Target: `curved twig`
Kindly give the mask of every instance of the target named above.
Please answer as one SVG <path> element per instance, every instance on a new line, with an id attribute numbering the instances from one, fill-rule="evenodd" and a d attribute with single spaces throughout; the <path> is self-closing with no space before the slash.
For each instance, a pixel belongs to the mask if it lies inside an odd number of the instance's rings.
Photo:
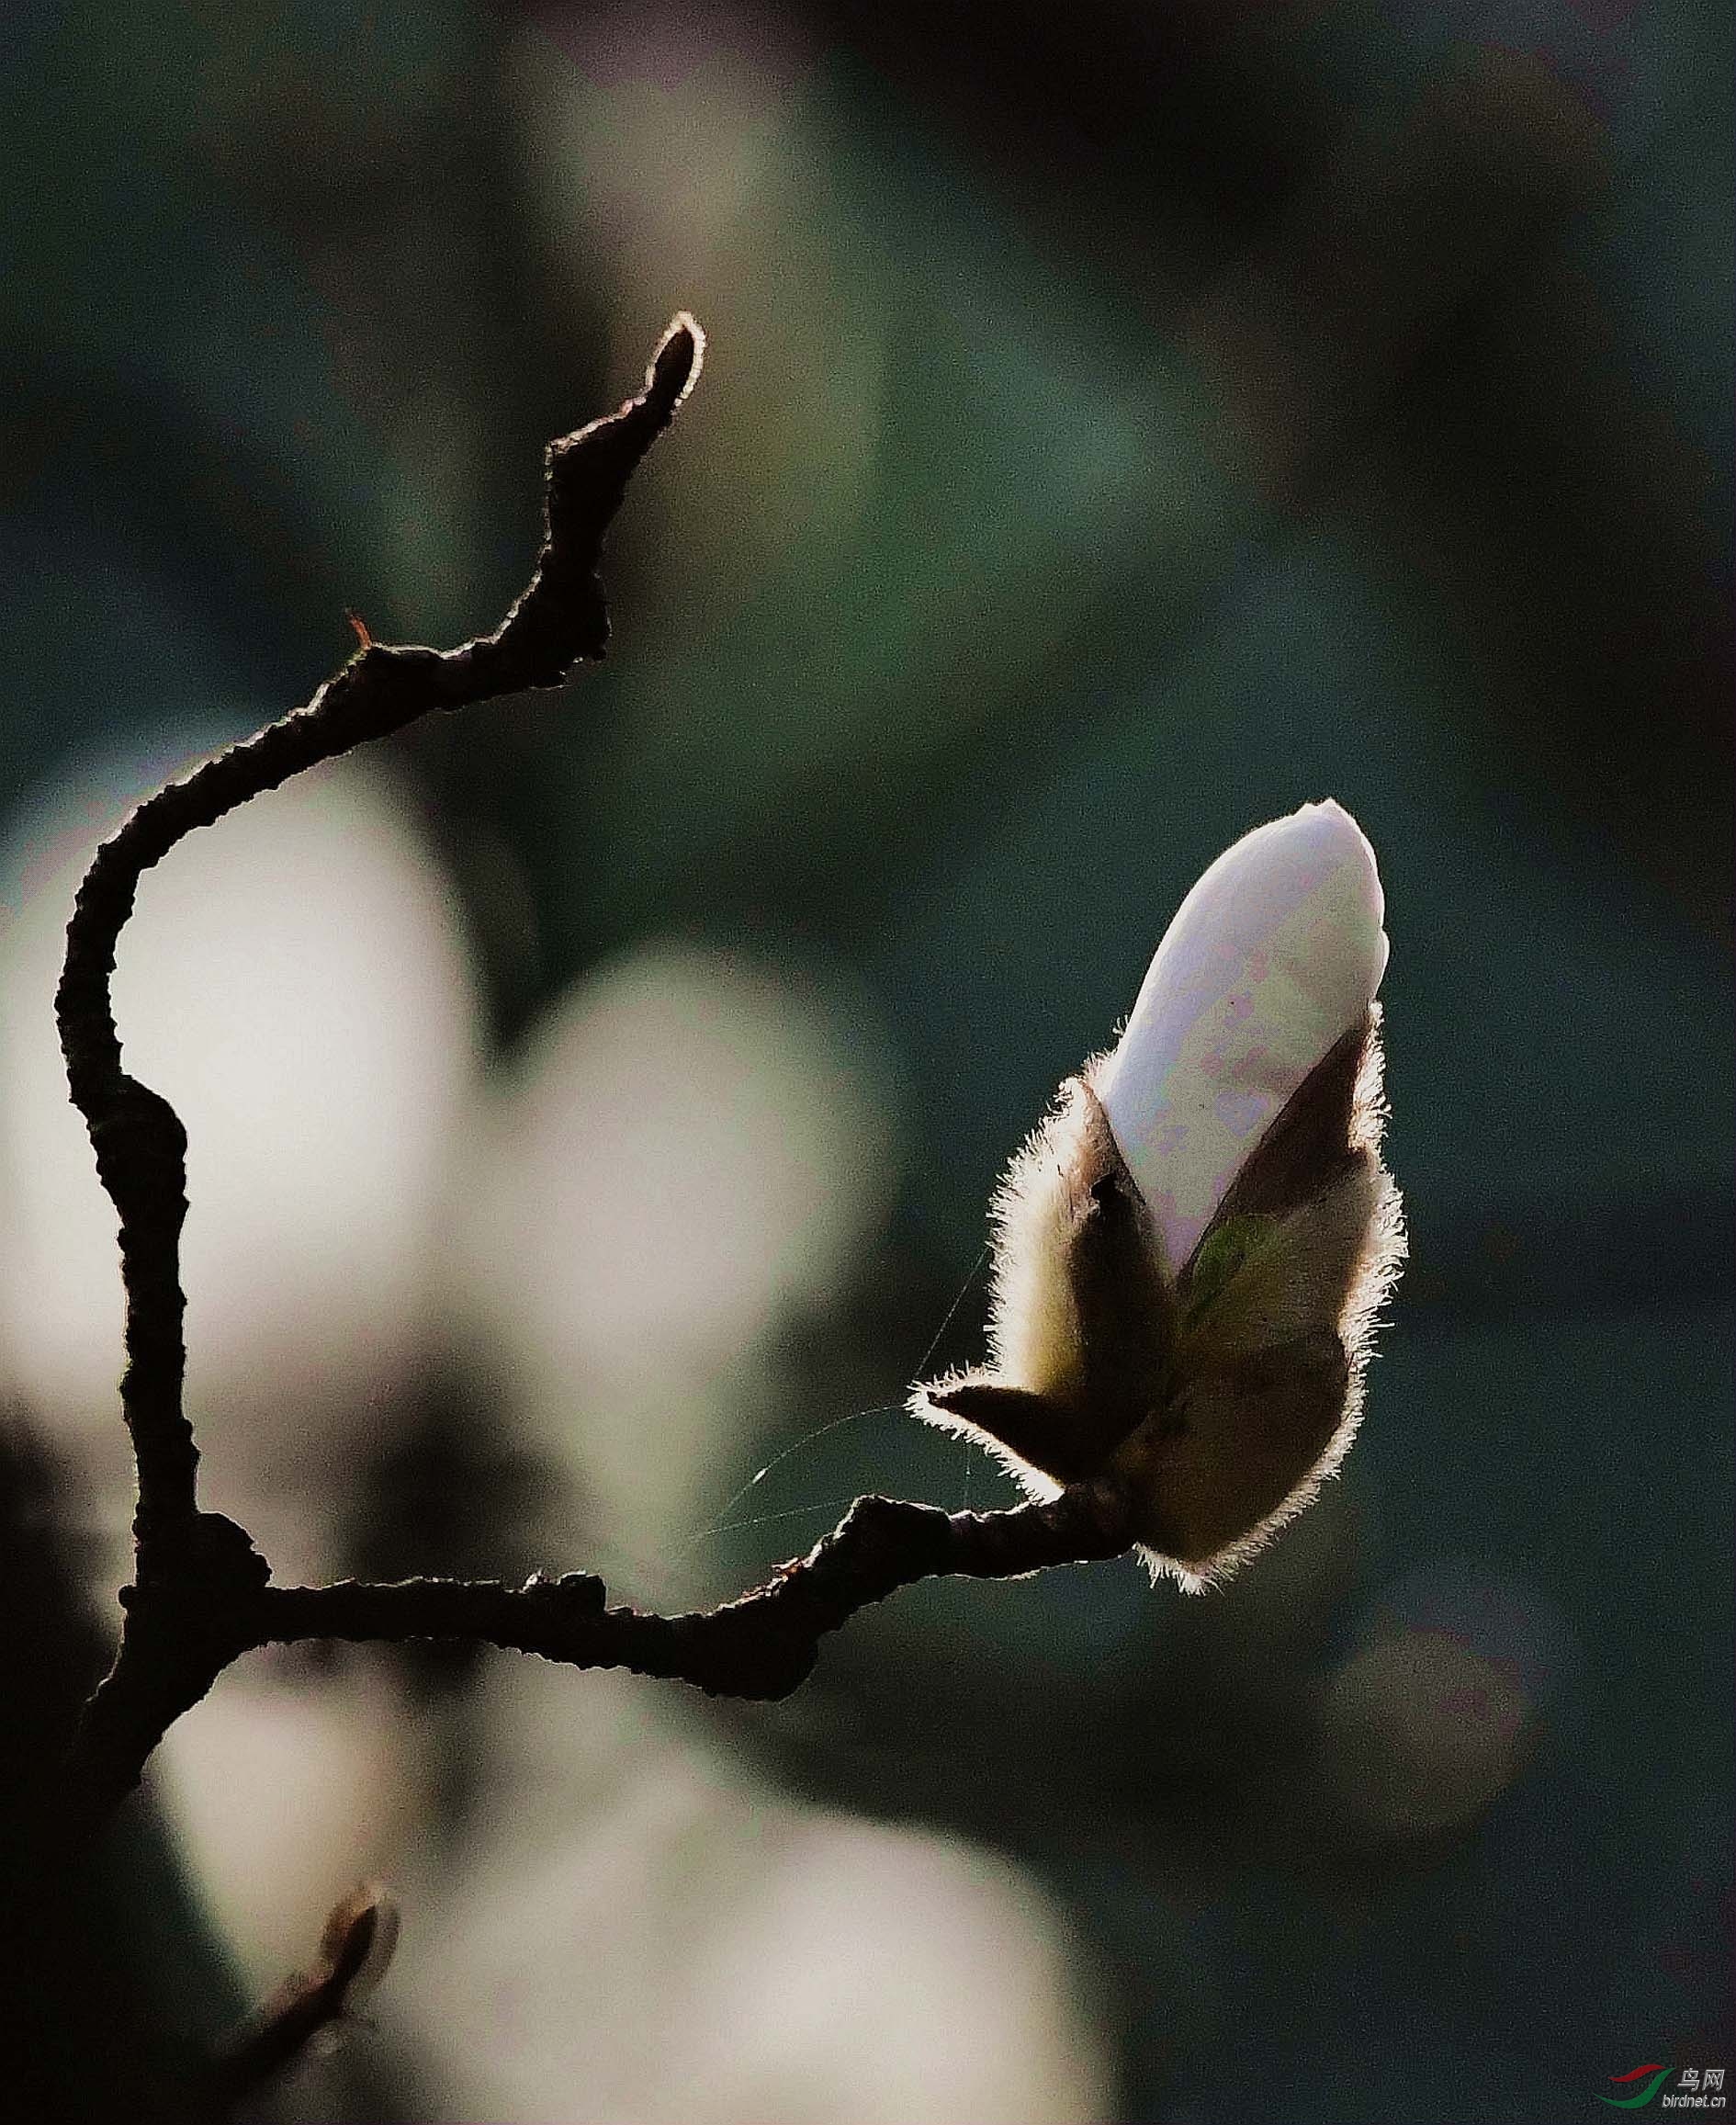
<path id="1" fill-rule="evenodd" d="M 138 1470 L 134 1583 L 120 1594 L 127 1616 L 116 1663 L 85 1708 L 62 1788 L 60 1847 L 88 1841 L 133 1787 L 163 1735 L 237 1656 L 270 1644 L 311 1639 L 462 1638 L 529 1652 L 578 1667 L 619 1667 L 741 1698 L 777 1698 L 794 1690 L 812 1669 L 821 1640 L 862 1608 L 919 1578 L 949 1573 L 998 1578 L 1119 1554 L 1132 1543 L 1124 1500 L 1105 1484 L 1077 1484 L 1049 1503 L 987 1514 L 959 1513 L 866 1496 L 806 1557 L 782 1565 L 765 1585 L 711 1611 L 667 1617 L 607 1607 L 602 1581 L 580 1575 L 516 1586 L 437 1579 L 279 1588 L 244 1529 L 197 1506 L 197 1451 L 181 1403 L 185 1356 L 178 1250 L 185 1209 L 185 1131 L 167 1101 L 124 1072 L 109 994 L 117 944 L 141 876 L 186 835 L 303 769 L 400 729 L 423 714 L 563 680 L 578 658 L 603 653 L 608 621 L 596 570 L 600 545 L 636 465 L 671 419 L 697 374 L 704 339 L 691 318 L 678 317 L 659 345 L 643 391 L 617 413 L 548 447 L 546 534 L 533 579 L 496 632 L 453 650 L 364 646 L 308 705 L 148 799 L 96 853 L 77 899 L 56 1006 L 73 1097 L 88 1125 L 101 1179 L 119 1215 L 129 1363 L 120 1392 Z"/>
<path id="2" fill-rule="evenodd" d="M 128 1364 L 120 1393 L 138 1468 L 139 1505 L 136 1525 L 141 1576 L 152 1577 L 159 1547 L 183 1537 L 197 1510 L 197 1448 L 182 1407 L 184 1296 L 179 1286 L 179 1236 L 185 1217 L 185 1131 L 167 1101 L 124 1072 L 109 993 L 118 934 L 131 913 L 140 878 L 186 836 L 305 769 L 400 729 L 421 717 L 523 689 L 559 685 L 578 659 L 603 654 L 609 627 L 597 567 L 602 540 L 638 462 L 672 417 L 700 369 L 704 335 L 684 312 L 672 322 L 655 354 L 643 391 L 616 413 L 547 447 L 545 535 L 532 580 L 497 630 L 447 651 L 366 643 L 310 703 L 144 801 L 98 850 L 77 894 L 55 1006 L 72 1098 L 87 1124 L 101 1181 L 119 1214 Z"/>

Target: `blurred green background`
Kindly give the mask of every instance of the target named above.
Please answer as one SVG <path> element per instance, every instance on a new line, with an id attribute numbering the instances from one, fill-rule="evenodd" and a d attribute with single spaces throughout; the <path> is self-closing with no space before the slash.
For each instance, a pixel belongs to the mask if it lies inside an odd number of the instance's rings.
<path id="1" fill-rule="evenodd" d="M 1005 1479 L 897 1408 L 911 1378 L 980 1348 L 986 1199 L 1058 1079 L 1109 1037 L 1187 886 L 1247 827 L 1333 794 L 1370 833 L 1387 888 L 1389 1156 L 1413 1242 L 1344 1480 L 1225 1591 L 1192 1600 L 1126 1565 L 911 1592 L 851 1627 L 790 1704 L 762 1709 L 444 1652 L 254 1662 L 185 1724 L 103 1908 L 13 2000 L 42 2117 L 145 2116 L 138 2085 L 272 1983 L 349 1877 L 378 1867 L 404 1896 L 405 1938 L 378 2022 L 259 2103 L 266 2118 L 1516 2125 L 1584 2119 L 1634 2064 L 1730 2065 L 1730 51 L 1728 9 L 1640 0 L 937 6 L 19 4 L 5 29 L 0 522 L 7 932 L 0 942 L 0 1386 L 18 1413 L 14 1530 L 59 1518 L 71 1580 L 14 1535 L 23 1599 L 60 1616 L 81 1573 L 102 1613 L 121 1567 L 107 1227 L 39 1045 L 69 850 L 178 761 L 302 699 L 351 647 L 345 607 L 381 638 L 447 642 L 495 624 L 534 552 L 543 442 L 619 401 L 679 305 L 710 334 L 703 384 L 631 492 L 610 548 L 614 649 L 569 687 L 425 727 L 189 865 L 155 941 L 130 933 L 156 1071 L 194 1136 L 190 1334 L 218 1501 L 242 1504 L 281 1571 L 598 1568 L 636 1599 L 716 1599 L 819 1535 L 860 1488 L 985 1504 Z M 116 1984 L 140 2003 L 125 2069 L 77 2036 Z M 197 1161 L 225 1125 L 263 1162 L 244 1184 Z M 135 1974 L 81 1980 L 95 1938 Z"/>

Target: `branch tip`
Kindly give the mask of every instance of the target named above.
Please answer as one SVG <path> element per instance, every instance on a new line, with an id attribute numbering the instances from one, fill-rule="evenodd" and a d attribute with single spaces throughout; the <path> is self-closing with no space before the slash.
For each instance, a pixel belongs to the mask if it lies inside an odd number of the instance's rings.
<path id="1" fill-rule="evenodd" d="M 647 371 L 647 396 L 667 401 L 670 415 L 679 409 L 697 381 L 703 368 L 707 336 L 693 314 L 683 309 L 673 316 Z"/>

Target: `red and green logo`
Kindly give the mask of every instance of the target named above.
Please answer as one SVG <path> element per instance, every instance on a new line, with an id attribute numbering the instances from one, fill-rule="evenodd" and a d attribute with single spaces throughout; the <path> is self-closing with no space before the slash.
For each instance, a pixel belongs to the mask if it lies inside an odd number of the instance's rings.
<path id="1" fill-rule="evenodd" d="M 1608 2076 L 1612 2083 L 1618 2085 L 1637 2083 L 1644 2079 L 1645 2085 L 1635 2093 L 1616 2097 L 1602 2096 L 1598 2099 L 1612 2107 L 1636 2108 L 1651 2104 L 1673 2068 L 1652 2062 L 1637 2067 L 1626 2073 Z"/>

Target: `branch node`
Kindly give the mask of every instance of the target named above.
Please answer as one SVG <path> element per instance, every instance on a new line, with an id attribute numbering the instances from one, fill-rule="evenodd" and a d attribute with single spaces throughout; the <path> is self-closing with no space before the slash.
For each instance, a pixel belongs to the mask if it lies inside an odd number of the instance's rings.
<path id="1" fill-rule="evenodd" d="M 582 1573 L 568 1573 L 552 1578 L 538 1571 L 526 1579 L 523 1591 L 530 1598 L 559 1606 L 565 1612 L 577 1616 L 603 1614 L 606 1603 L 606 1585 L 599 1576 Z"/>

